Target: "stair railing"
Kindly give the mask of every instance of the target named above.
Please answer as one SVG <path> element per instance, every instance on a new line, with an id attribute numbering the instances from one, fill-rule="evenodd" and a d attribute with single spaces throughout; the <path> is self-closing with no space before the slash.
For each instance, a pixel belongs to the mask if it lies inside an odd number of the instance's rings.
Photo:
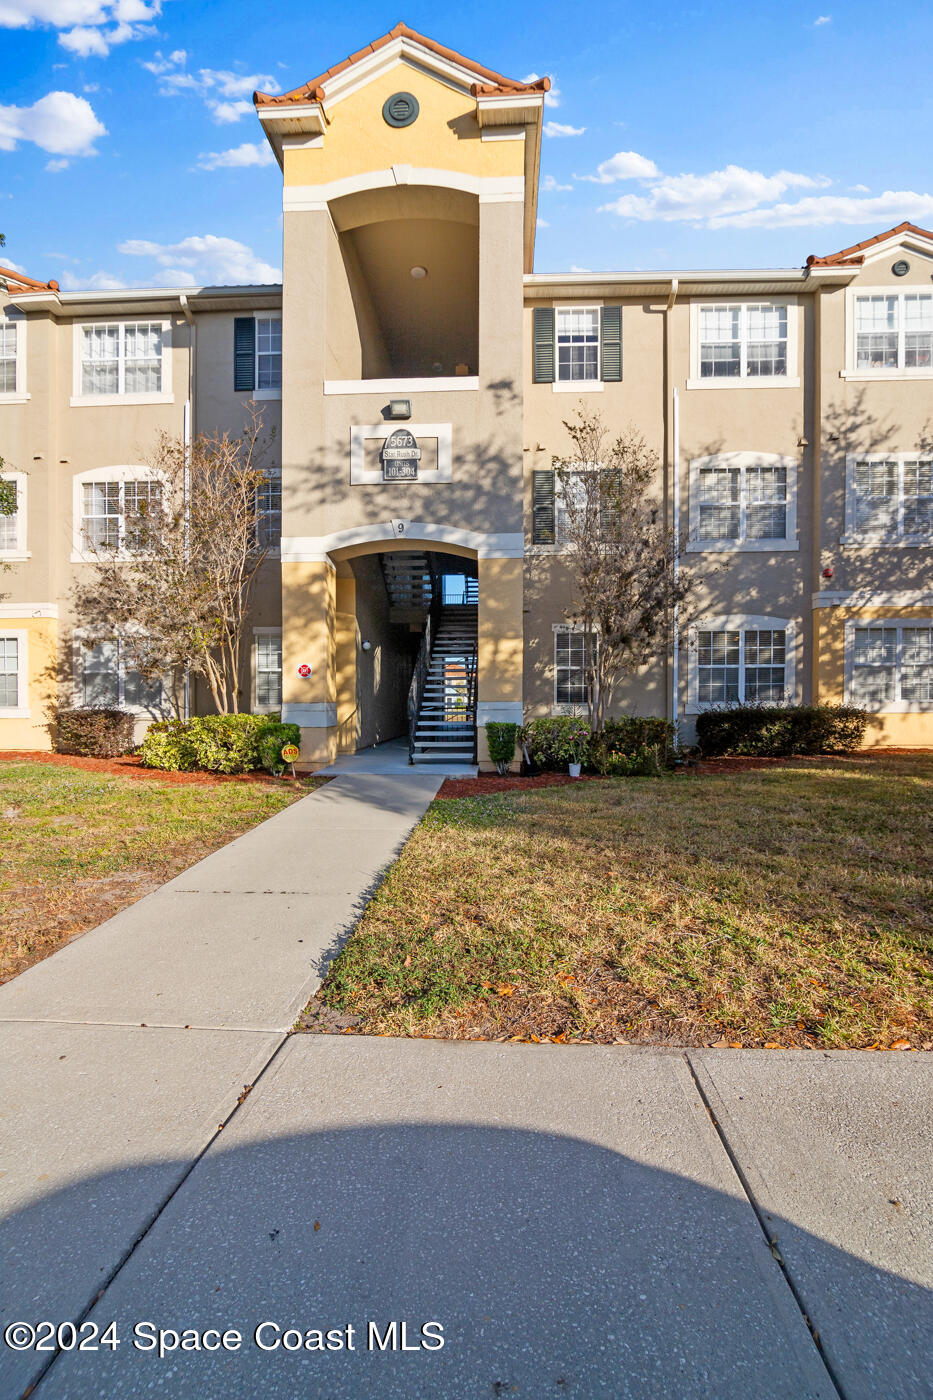
<path id="1" fill-rule="evenodd" d="M 472 653 L 472 662 L 469 672 L 468 712 L 473 718 L 473 763 L 477 764 L 478 748 L 478 732 L 476 708 L 477 700 L 478 645 L 478 639 Z"/>
<path id="2" fill-rule="evenodd" d="M 427 678 L 434 636 L 440 612 L 440 598 L 434 597 L 424 623 L 420 645 L 411 680 L 408 696 L 409 766 L 414 764 L 415 743 L 417 726 Z"/>

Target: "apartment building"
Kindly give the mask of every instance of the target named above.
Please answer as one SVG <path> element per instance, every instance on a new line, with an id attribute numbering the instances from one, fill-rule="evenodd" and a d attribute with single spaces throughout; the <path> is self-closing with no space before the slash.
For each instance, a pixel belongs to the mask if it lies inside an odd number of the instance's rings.
<path id="1" fill-rule="evenodd" d="M 56 704 L 118 704 L 136 712 L 141 727 L 167 706 L 173 683 L 149 687 L 126 664 L 119 635 L 89 645 L 72 615 L 71 588 L 101 547 L 130 549 L 124 521 L 153 485 L 145 460 L 161 430 L 180 436 L 241 428 L 253 400 L 274 432 L 258 514 L 269 550 L 253 600 L 240 707 L 278 710 L 301 726 L 305 765 L 410 732 L 415 760 L 471 755 L 484 723 L 582 709 L 582 655 L 551 462 L 569 448 L 563 422 L 579 404 L 598 409 L 611 431 L 635 427 L 658 453 L 657 496 L 685 540 L 683 563 L 704 577 L 673 647 L 618 691 L 617 710 L 673 716 L 685 741 L 704 707 L 739 700 L 856 701 L 874 712 L 873 745 L 933 746 L 933 233 L 906 224 L 794 269 L 546 274 L 533 271 L 545 80 L 517 83 L 402 26 L 286 95 L 255 94 L 257 117 L 283 171 L 283 285 L 74 293 L 0 269 L 0 454 L 16 492 L 16 513 L 0 521 L 0 748 L 47 748 Z M 210 709 L 197 684 L 186 697 L 192 712 Z"/>

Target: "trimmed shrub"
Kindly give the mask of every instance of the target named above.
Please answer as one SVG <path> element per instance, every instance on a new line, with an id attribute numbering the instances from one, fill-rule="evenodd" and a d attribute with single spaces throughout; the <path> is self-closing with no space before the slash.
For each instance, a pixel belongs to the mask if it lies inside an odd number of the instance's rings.
<path id="1" fill-rule="evenodd" d="M 146 766 L 171 771 L 188 771 L 196 769 L 228 774 L 244 773 L 269 764 L 277 744 L 277 762 L 281 766 L 280 749 L 286 742 L 300 743 L 300 731 L 298 725 L 281 723 L 277 715 L 236 714 L 195 717 L 185 721 L 173 720 L 157 722 L 151 725 L 140 749 L 140 760 Z"/>
<path id="2" fill-rule="evenodd" d="M 523 737 L 534 763 L 544 770 L 561 770 L 571 762 L 584 762 L 586 757 L 586 748 L 590 738 L 590 726 L 588 720 L 570 716 L 536 718 L 524 726 Z"/>
<path id="3" fill-rule="evenodd" d="M 522 726 L 509 722 L 486 722 L 485 729 L 490 760 L 495 764 L 500 775 L 507 775 L 515 752 L 516 743 Z"/>
<path id="4" fill-rule="evenodd" d="M 673 742 L 673 728 L 670 722 L 660 717 L 622 716 L 605 722 L 602 732 L 591 737 L 587 757 L 588 765 L 603 775 L 610 776 L 657 773 L 668 764 Z"/>
<path id="5" fill-rule="evenodd" d="M 131 713 L 115 708 L 60 708 L 56 714 L 55 735 L 55 751 L 64 754 L 108 758 L 126 754 L 134 748 L 134 717 Z"/>
<path id="6" fill-rule="evenodd" d="M 783 756 L 850 753 L 862 747 L 871 715 L 860 707 L 841 705 L 800 705 L 788 706 L 744 705 L 711 709 L 697 716 L 697 736 L 701 754 L 709 757 L 728 754 L 754 756 Z"/>
<path id="7" fill-rule="evenodd" d="M 280 774 L 285 771 L 286 764 L 281 755 L 282 748 L 289 744 L 300 745 L 300 727 L 292 723 L 272 722 L 260 732 L 257 746 L 261 765 L 274 774 Z"/>

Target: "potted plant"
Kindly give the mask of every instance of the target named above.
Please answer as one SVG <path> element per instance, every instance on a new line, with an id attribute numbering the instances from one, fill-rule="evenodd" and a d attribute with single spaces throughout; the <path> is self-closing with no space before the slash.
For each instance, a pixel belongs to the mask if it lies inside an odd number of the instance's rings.
<path id="1" fill-rule="evenodd" d="M 590 737 L 590 729 L 588 724 L 581 723 L 571 728 L 567 736 L 569 775 L 574 778 L 580 778 L 582 764 Z"/>

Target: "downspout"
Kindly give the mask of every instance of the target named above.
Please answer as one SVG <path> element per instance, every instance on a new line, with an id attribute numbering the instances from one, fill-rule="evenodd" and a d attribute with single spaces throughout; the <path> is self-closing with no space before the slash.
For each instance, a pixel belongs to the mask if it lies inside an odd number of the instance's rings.
<path id="1" fill-rule="evenodd" d="M 679 395 L 677 386 L 673 386 L 671 405 L 671 435 L 669 443 L 669 458 L 672 474 L 672 524 L 674 536 L 673 572 L 675 585 L 679 576 L 680 563 L 679 452 Z M 672 654 L 671 681 L 672 685 L 671 716 L 675 749 L 679 743 L 679 607 L 675 601 L 673 612 Z M 671 278 L 671 286 L 665 310 L 666 385 L 671 385 L 671 348 L 670 315 L 679 291 L 679 278 Z"/>
<path id="2" fill-rule="evenodd" d="M 185 557 L 187 563 L 189 552 L 188 502 L 190 491 L 190 459 L 193 430 L 193 418 L 195 383 L 196 328 L 193 314 L 186 295 L 183 291 L 179 296 L 180 306 L 189 328 L 188 389 L 183 418 L 184 468 L 183 489 L 185 509 Z M 189 720 L 191 711 L 191 690 L 190 663 L 186 662 L 184 682 L 184 718 Z"/>

